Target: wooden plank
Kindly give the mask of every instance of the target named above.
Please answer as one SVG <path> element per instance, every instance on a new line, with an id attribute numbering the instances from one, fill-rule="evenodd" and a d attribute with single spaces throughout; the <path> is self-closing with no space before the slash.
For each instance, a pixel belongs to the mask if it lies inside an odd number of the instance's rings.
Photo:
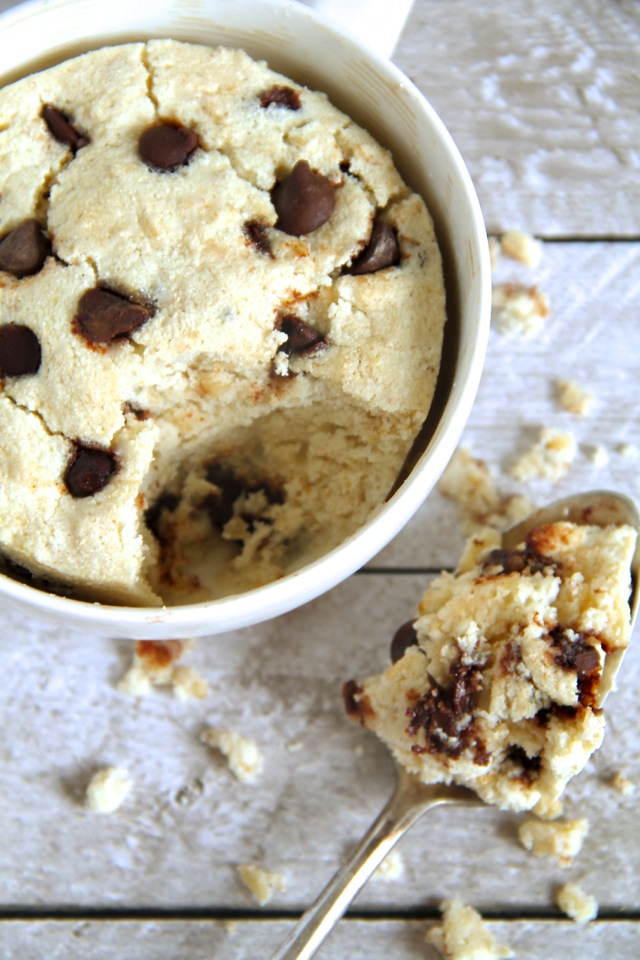
<path id="1" fill-rule="evenodd" d="M 637 3 L 588 0 L 578 4 L 565 0 L 541 5 L 519 0 L 495 0 L 490 6 L 466 0 L 417 0 L 393 58 L 430 100 L 457 142 L 475 183 L 490 232 L 518 226 L 544 236 L 637 237 L 640 233 L 640 176 L 637 57 L 640 46 L 640 12 Z"/>
<path id="2" fill-rule="evenodd" d="M 292 924 L 286 921 L 190 921 L 7 921 L 0 923 L 0 947 L 6 960 L 42 960 L 44 953 L 49 960 L 110 960 L 114 957 L 139 960 L 173 960 L 177 957 L 201 960 L 244 960 L 248 957 L 267 957 L 283 940 Z M 597 960 L 606 955 L 621 960 L 637 960 L 638 924 L 628 921 L 591 923 L 582 928 L 567 921 L 491 921 L 490 927 L 498 942 L 510 946 L 519 960 L 555 960 L 560 957 Z M 341 922 L 317 954 L 318 960 L 394 960 L 441 960 L 440 954 L 424 940 L 432 922 L 347 920 Z"/>
<path id="3" fill-rule="evenodd" d="M 492 329 L 480 389 L 460 444 L 487 461 L 494 473 L 498 489 L 505 493 L 523 492 L 538 504 L 582 490 L 612 487 L 640 500 L 639 463 L 620 454 L 622 443 L 640 444 L 640 410 L 634 401 L 640 381 L 640 345 L 637 326 L 637 304 L 640 293 L 640 243 L 546 243 L 539 267 L 532 270 L 503 257 L 494 273 L 494 281 L 536 284 L 549 298 L 550 312 L 541 334 L 531 339 L 509 338 Z M 459 529 L 457 509 L 434 490 L 410 525 L 371 562 L 374 567 L 440 567 L 455 562 L 463 539 Z M 572 432 L 579 446 L 574 465 L 564 479 L 557 482 L 546 480 L 519 483 L 507 474 L 508 468 L 532 444 L 541 426 L 555 426 Z M 586 416 L 580 417 L 560 409 L 553 384 L 559 379 L 575 379 L 594 396 L 594 404 Z M 602 447 L 610 461 L 599 467 L 592 459 L 593 447 Z"/>
<path id="4" fill-rule="evenodd" d="M 238 863 L 255 862 L 284 874 L 288 889 L 272 900 L 272 908 L 299 910 L 312 901 L 385 802 L 393 784 L 393 765 L 383 745 L 344 716 L 340 693 L 343 680 L 382 669 L 394 628 L 410 616 L 424 583 L 423 576 L 358 575 L 307 607 L 259 627 L 201 642 L 187 658 L 210 682 L 207 700 L 183 703 L 160 691 L 136 702 L 113 688 L 126 665 L 131 645 L 31 626 L 3 613 L 0 647 L 3 785 L 0 797 L 0 903 L 22 907 L 207 908 L 250 910 L 256 905 L 235 874 Z M 640 650 L 629 651 L 620 692 L 610 698 L 610 735 L 589 768 L 567 791 L 567 816 L 588 816 L 592 827 L 580 857 L 569 871 L 528 855 L 515 840 L 520 817 L 491 809 L 434 809 L 400 844 L 405 877 L 393 883 L 370 883 L 359 897 L 359 909 L 385 911 L 435 908 L 443 897 L 458 896 L 488 911 L 551 909 L 554 886 L 569 879 L 582 879 L 608 911 L 635 907 L 640 901 L 640 836 L 637 830 L 637 797 L 623 798 L 605 782 L 612 771 L 622 768 L 640 783 L 640 741 L 637 735 L 637 692 L 640 686 Z M 256 739 L 265 754 L 265 771 L 258 786 L 242 785 L 233 778 L 224 764 L 197 740 L 205 724 L 225 725 Z M 135 783 L 132 794 L 114 816 L 98 816 L 82 808 L 84 790 L 92 772 L 103 763 L 128 767 Z"/>

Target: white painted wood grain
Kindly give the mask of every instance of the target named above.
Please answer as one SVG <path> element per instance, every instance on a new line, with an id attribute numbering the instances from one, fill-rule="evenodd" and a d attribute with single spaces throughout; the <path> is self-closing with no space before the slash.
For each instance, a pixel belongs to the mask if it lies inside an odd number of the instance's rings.
<path id="1" fill-rule="evenodd" d="M 0 923 L 0 944 L 5 960 L 41 960 L 46 953 L 47 960 L 155 960 L 265 960 L 286 936 L 290 921 L 240 922 L 196 921 L 167 921 L 144 922 L 46 921 L 37 922 L 17 921 Z M 565 921 L 492 921 L 490 927 L 498 942 L 510 945 L 519 960 L 573 960 L 608 956 L 620 960 L 636 960 L 638 941 L 636 924 L 622 920 L 615 922 L 593 922 L 584 927 Z M 341 922 L 317 954 L 318 960 L 429 960 L 441 960 L 440 954 L 425 941 L 425 934 L 433 924 L 428 922 L 347 920 Z"/>
<path id="2" fill-rule="evenodd" d="M 380 809 L 392 786 L 393 768 L 384 746 L 344 716 L 340 694 L 342 681 L 383 667 L 393 629 L 411 615 L 424 582 L 422 576 L 357 575 L 322 599 L 271 623 L 199 643 L 188 659 L 210 681 L 210 696 L 203 702 L 181 703 L 160 691 L 135 702 L 113 688 L 126 663 L 129 645 L 30 627 L 4 616 L 0 651 L 0 714 L 3 718 L 0 869 L 0 903 L 24 907 L 185 908 L 255 909 L 254 901 L 237 879 L 235 866 L 250 860 L 285 875 L 288 890 L 273 899 L 272 908 L 300 910 L 312 900 Z M 640 784 L 640 754 L 635 707 L 640 683 L 640 650 L 629 651 L 619 693 L 609 699 L 610 735 L 591 765 L 567 792 L 567 814 L 590 817 L 591 830 L 580 858 L 570 871 L 529 856 L 515 841 L 519 817 L 487 808 L 433 810 L 400 844 L 406 874 L 398 883 L 369 883 L 358 900 L 360 910 L 434 909 L 444 896 L 458 896 L 490 911 L 551 910 L 554 886 L 570 878 L 584 880 L 607 911 L 634 907 L 640 900 L 640 837 L 636 829 L 638 797 L 623 798 L 605 782 L 612 770 L 622 768 Z M 227 725 L 257 740 L 266 755 L 265 773 L 256 787 L 234 781 L 225 764 L 197 740 L 204 724 Z M 100 765 L 120 765 L 130 770 L 135 788 L 113 816 L 94 815 L 82 808 L 83 792 L 92 773 Z"/>
<path id="3" fill-rule="evenodd" d="M 525 0 L 496 0 L 488 5 L 469 0 L 416 0 L 393 59 L 416 82 L 442 117 L 461 150 L 476 185 L 489 229 L 497 232 L 517 225 L 544 236 L 640 236 L 640 186 L 638 54 L 640 47 L 640 8 L 636 0 L 584 0 L 580 3 L 567 0 L 532 4 Z"/>
<path id="4" fill-rule="evenodd" d="M 300 610 L 261 626 L 199 643 L 187 659 L 210 681 L 210 696 L 203 702 L 181 703 L 161 691 L 135 702 L 114 689 L 130 657 L 130 644 L 71 634 L 0 612 L 0 903 L 3 908 L 204 909 L 252 912 L 266 919 L 239 923 L 234 932 L 215 922 L 0 921 L 1 957 L 98 960 L 104 957 L 239 960 L 267 955 L 285 935 L 287 923 L 268 919 L 269 910 L 303 910 L 382 806 L 393 784 L 393 768 L 384 748 L 344 716 L 339 693 L 342 680 L 381 669 L 393 629 L 410 616 L 426 581 L 409 568 L 452 566 L 462 544 L 455 507 L 434 491 L 412 524 L 373 562 L 382 572 L 361 574 Z M 522 0 L 496 0 L 490 7 L 467 0 L 417 0 L 395 58 L 426 93 L 456 138 L 472 172 L 491 231 L 521 226 L 547 237 L 640 237 L 640 200 L 637 54 L 640 44 L 640 9 L 634 0 L 568 0 L 532 5 Z M 495 278 L 536 282 L 551 298 L 551 314 L 540 339 L 508 340 L 492 331 L 485 373 L 463 443 L 497 470 L 504 491 L 524 490 L 539 502 L 584 488 L 609 486 L 640 498 L 639 466 L 616 452 L 621 441 L 640 444 L 638 306 L 640 290 L 640 243 L 547 243 L 542 263 L 534 272 L 503 261 Z M 426 923 L 392 920 L 393 911 L 433 911 L 443 897 L 456 896 L 484 910 L 515 915 L 551 912 L 556 885 L 575 878 L 597 897 L 606 916 L 622 917 L 640 904 L 640 838 L 637 828 L 638 796 L 623 798 L 607 782 L 621 768 L 640 786 L 640 640 L 636 635 L 615 695 L 608 702 L 608 731 L 603 747 L 567 794 L 567 815 L 589 817 L 591 827 L 581 855 L 568 871 L 527 855 L 514 840 L 519 817 L 490 810 L 433 810 L 401 843 L 405 877 L 391 884 L 368 884 L 355 907 L 388 919 L 343 922 L 319 956 L 339 960 L 436 957 L 423 942 Z M 493 929 L 526 960 L 636 958 L 639 926 L 623 919 L 578 926 L 558 920 L 497 922 Z M 580 445 L 576 465 L 563 482 L 522 487 L 506 477 L 505 469 L 543 423 L 573 429 Z M 225 724 L 258 740 L 266 756 L 265 773 L 257 787 L 242 785 L 197 738 L 204 724 Z M 118 813 L 103 818 L 82 809 L 84 788 L 94 770 L 105 763 L 129 767 L 136 784 Z M 289 885 L 262 913 L 236 878 L 235 865 L 251 860 L 284 873 Z M 584 420 L 557 409 L 552 379 L 569 376 L 589 385 L 597 401 Z M 596 468 L 588 454 L 595 443 L 609 451 L 609 465 Z"/>
<path id="5" fill-rule="evenodd" d="M 550 313 L 541 334 L 530 340 L 507 338 L 492 328 L 480 390 L 460 444 L 486 461 L 494 472 L 498 488 L 505 493 L 522 492 L 539 504 L 582 490 L 609 488 L 622 491 L 640 501 L 640 459 L 633 461 L 620 454 L 621 443 L 632 443 L 640 447 L 640 331 L 639 324 L 640 280 L 640 243 L 546 243 L 540 265 L 534 270 L 503 257 L 494 275 L 495 282 L 517 281 L 527 285 L 536 284 L 550 299 Z M 454 562 L 462 542 L 455 507 L 434 490 L 410 525 L 370 563 L 377 567 L 441 567 Z M 509 466 L 530 446 L 541 426 L 549 425 L 571 431 L 579 446 L 572 470 L 560 481 L 516 482 L 508 473 Z M 594 395 L 594 403 L 587 415 L 580 417 L 560 409 L 553 384 L 559 379 L 575 379 Z M 597 466 L 591 457 L 594 446 L 601 446 L 610 457 L 606 466 Z"/>

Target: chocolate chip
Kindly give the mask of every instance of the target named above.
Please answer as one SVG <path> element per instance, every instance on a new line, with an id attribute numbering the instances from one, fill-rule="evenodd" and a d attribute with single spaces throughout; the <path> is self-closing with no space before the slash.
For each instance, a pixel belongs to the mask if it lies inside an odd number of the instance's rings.
<path id="1" fill-rule="evenodd" d="M 551 643 L 554 660 L 562 668 L 576 671 L 578 677 L 584 677 L 600 666 L 600 660 L 597 650 L 587 642 L 586 638 L 583 634 L 575 632 L 560 624 L 551 629 L 549 636 Z"/>
<path id="2" fill-rule="evenodd" d="M 557 570 L 557 563 L 552 559 L 536 552 L 527 545 L 523 548 L 511 551 L 507 551 L 501 548 L 496 548 L 489 552 L 483 561 L 482 565 L 483 571 L 489 571 L 493 568 L 497 567 L 501 568 L 500 573 L 508 574 L 513 573 L 528 574 L 543 573 L 549 570 L 553 571 Z"/>
<path id="3" fill-rule="evenodd" d="M 41 347 L 37 336 L 28 326 L 15 324 L 0 327 L 0 376 L 11 377 L 18 377 L 37 373 L 41 363 Z"/>
<path id="4" fill-rule="evenodd" d="M 139 137 L 138 144 L 138 151 L 141 158 L 149 167 L 161 171 L 174 171 L 188 163 L 193 153 L 199 144 L 198 135 L 193 131 L 177 123 L 164 121 L 154 124 L 146 128 Z"/>
<path id="5" fill-rule="evenodd" d="M 84 498 L 94 495 L 106 487 L 118 468 L 118 462 L 116 456 L 106 449 L 84 445 L 76 441 L 73 453 L 64 476 L 64 481 L 69 492 L 74 498 Z"/>
<path id="6" fill-rule="evenodd" d="M 546 728 L 552 719 L 556 719 L 561 723 L 566 724 L 571 723 L 575 720 L 578 713 L 578 707 L 570 706 L 554 703 L 549 707 L 543 708 L 536 713 L 533 719 L 538 726 Z"/>
<path id="7" fill-rule="evenodd" d="M 311 233 L 328 221 L 335 207 L 335 187 L 327 177 L 312 171 L 306 160 L 299 160 L 290 173 L 274 187 L 271 195 L 272 201 L 278 215 L 277 228 L 295 237 Z"/>
<path id="8" fill-rule="evenodd" d="M 78 304 L 78 312 L 74 321 L 74 327 L 90 343 L 105 343 L 124 338 L 147 322 L 153 314 L 153 309 L 149 306 L 134 302 L 121 295 L 103 288 L 92 288 L 83 294 Z"/>
<path id="9" fill-rule="evenodd" d="M 489 756 L 484 743 L 478 735 L 472 715 L 477 703 L 478 695 L 481 688 L 481 673 L 479 665 L 463 664 L 459 659 L 449 667 L 453 682 L 447 689 L 429 675 L 430 687 L 416 703 L 407 709 L 406 714 L 411 720 L 405 732 L 412 737 L 422 729 L 425 735 L 425 746 L 412 745 L 412 753 L 443 753 L 456 759 L 466 749 L 474 749 L 474 763 L 486 765 Z"/>
<path id="10" fill-rule="evenodd" d="M 275 85 L 268 90 L 261 93 L 260 98 L 260 106 L 264 108 L 271 106 L 280 107 L 295 111 L 299 110 L 301 105 L 298 92 L 289 87 Z"/>
<path id="11" fill-rule="evenodd" d="M 380 220 L 375 220 L 369 241 L 367 245 L 356 258 L 351 265 L 348 272 L 354 275 L 361 275 L 375 272 L 398 263 L 400 256 L 400 251 L 396 232 L 390 224 Z"/>
<path id="12" fill-rule="evenodd" d="M 36 274 L 42 267 L 51 250 L 50 242 L 35 219 L 28 219 L 23 221 L 7 234 L 0 242 L 0 269 L 10 273 L 19 278 Z"/>
<path id="13" fill-rule="evenodd" d="M 285 490 L 277 482 L 260 478 L 241 476 L 227 465 L 218 461 L 213 461 L 207 466 L 206 479 L 218 489 L 207 495 L 202 505 L 207 512 L 212 525 L 221 531 L 234 514 L 234 505 L 242 496 L 259 492 L 263 494 L 268 504 L 284 504 L 286 497 Z M 252 533 L 257 522 L 272 523 L 270 519 L 250 514 L 244 512 L 243 517 Z"/>
<path id="14" fill-rule="evenodd" d="M 480 669 L 477 665 L 470 665 L 457 662 L 451 665 L 450 672 L 454 679 L 451 691 L 451 703 L 457 715 L 471 712 L 475 708 L 479 691 L 482 685 L 482 677 Z"/>
<path id="15" fill-rule="evenodd" d="M 145 421 L 151 418 L 152 414 L 150 410 L 138 407 L 130 403 L 126 402 L 123 405 L 123 413 L 125 416 L 130 414 L 135 417 L 136 420 L 141 421 Z"/>
<path id="16" fill-rule="evenodd" d="M 73 126 L 68 117 L 60 109 L 48 104 L 43 107 L 42 116 L 49 130 L 55 139 L 59 142 L 70 147 L 74 153 L 89 144 L 90 140 Z"/>
<path id="17" fill-rule="evenodd" d="M 174 512 L 180 502 L 179 497 L 171 493 L 165 493 L 158 498 L 144 513 L 145 524 L 159 542 L 164 542 L 166 538 L 164 534 L 163 525 L 163 514 Z"/>
<path id="18" fill-rule="evenodd" d="M 342 694 L 346 712 L 354 719 L 358 719 L 362 725 L 365 725 L 366 719 L 374 715 L 369 696 L 363 695 L 364 689 L 356 680 L 352 679 L 344 683 L 342 689 Z"/>
<path id="19" fill-rule="evenodd" d="M 391 643 L 390 652 L 391 659 L 393 663 L 398 662 L 409 648 L 418 644 L 418 638 L 413 621 L 407 621 L 396 630 Z"/>
<path id="20" fill-rule="evenodd" d="M 323 335 L 312 326 L 294 315 L 286 315 L 279 318 L 275 327 L 287 335 L 287 340 L 281 344 L 279 351 L 290 355 L 310 355 L 327 344 Z"/>
<path id="21" fill-rule="evenodd" d="M 597 650 L 591 646 L 587 646 L 575 654 L 575 667 L 578 677 L 585 677 L 593 672 L 600 664 L 600 659 Z"/>
<path id="22" fill-rule="evenodd" d="M 268 255 L 273 256 L 269 239 L 267 232 L 267 225 L 255 220 L 244 222 L 243 230 L 250 243 L 260 252 Z"/>
<path id="23" fill-rule="evenodd" d="M 505 758 L 517 767 L 521 768 L 521 773 L 517 779 L 521 780 L 524 784 L 532 784 L 538 777 L 542 769 L 542 759 L 540 755 L 529 756 L 521 746 L 517 744 L 511 744 L 507 750 Z"/>
<path id="24" fill-rule="evenodd" d="M 241 481 L 231 468 L 218 462 L 213 462 L 207 467 L 206 479 L 218 488 L 207 496 L 203 505 L 207 511 L 211 522 L 214 527 L 221 530 L 232 517 L 234 510 L 234 503 L 241 495 L 244 489 Z"/>

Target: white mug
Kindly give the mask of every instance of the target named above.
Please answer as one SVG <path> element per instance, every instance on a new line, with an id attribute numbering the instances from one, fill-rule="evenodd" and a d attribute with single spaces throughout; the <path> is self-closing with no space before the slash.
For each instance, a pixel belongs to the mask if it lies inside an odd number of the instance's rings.
<path id="1" fill-rule="evenodd" d="M 331 552 L 282 579 L 246 593 L 195 604 L 151 609 L 90 603 L 54 595 L 0 575 L 0 603 L 90 634 L 157 640 L 213 635 L 270 619 L 307 602 L 344 580 L 385 546 L 412 517 L 439 478 L 455 448 L 475 398 L 485 355 L 490 316 L 491 276 L 486 233 L 477 197 L 462 159 L 445 126 L 422 94 L 386 57 L 410 6 L 410 0 L 396 0 L 397 5 L 377 0 L 359 0 L 346 5 L 343 0 L 316 0 L 315 6 L 336 17 L 343 6 L 350 15 L 350 27 L 365 34 L 365 44 L 315 10 L 291 0 L 159 0 L 132 3 L 128 0 L 33 0 L 0 15 L 0 84 L 75 54 L 108 43 L 160 37 L 239 47 L 300 83 L 326 92 L 334 103 L 389 148 L 404 179 L 423 196 L 433 218 L 444 261 L 448 307 L 443 366 L 424 451 L 398 490 L 363 527 Z M 375 8 L 396 10 L 387 21 L 376 19 Z"/>

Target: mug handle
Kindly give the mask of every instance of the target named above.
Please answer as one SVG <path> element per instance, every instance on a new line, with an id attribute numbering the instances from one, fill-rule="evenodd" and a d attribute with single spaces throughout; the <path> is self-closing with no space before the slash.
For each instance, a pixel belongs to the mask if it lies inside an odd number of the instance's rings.
<path id="1" fill-rule="evenodd" d="M 312 7 L 318 12 L 347 30 L 364 45 L 383 58 L 391 57 L 412 6 L 414 0 L 300 0 L 306 5 Z"/>

